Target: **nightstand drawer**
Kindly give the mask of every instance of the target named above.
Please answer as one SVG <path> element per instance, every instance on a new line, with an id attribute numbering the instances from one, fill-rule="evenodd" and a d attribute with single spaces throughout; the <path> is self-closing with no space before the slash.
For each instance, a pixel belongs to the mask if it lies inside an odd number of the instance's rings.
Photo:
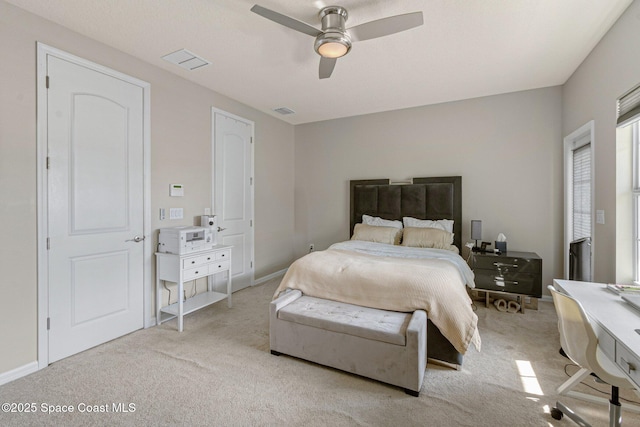
<path id="1" fill-rule="evenodd" d="M 540 259 L 529 259 L 495 255 L 476 256 L 475 259 L 474 269 L 485 269 L 500 272 L 504 274 L 511 273 L 528 273 L 537 274 L 541 273 L 541 268 L 542 264 Z"/>
<path id="2" fill-rule="evenodd" d="M 518 273 L 504 274 L 499 274 L 495 271 L 487 270 L 474 270 L 476 288 L 501 291 L 527 295 L 536 295 L 535 289 L 538 281 L 536 275 Z"/>

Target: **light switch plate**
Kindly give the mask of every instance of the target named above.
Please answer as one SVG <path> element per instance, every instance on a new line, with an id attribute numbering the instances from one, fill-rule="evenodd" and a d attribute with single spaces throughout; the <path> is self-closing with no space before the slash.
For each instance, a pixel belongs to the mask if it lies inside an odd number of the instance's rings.
<path id="1" fill-rule="evenodd" d="M 603 210 L 596 210 L 596 223 L 599 224 L 605 224 L 605 211 Z"/>
<path id="2" fill-rule="evenodd" d="M 183 208 L 170 208 L 170 215 L 169 219 L 182 219 L 183 217 Z"/>

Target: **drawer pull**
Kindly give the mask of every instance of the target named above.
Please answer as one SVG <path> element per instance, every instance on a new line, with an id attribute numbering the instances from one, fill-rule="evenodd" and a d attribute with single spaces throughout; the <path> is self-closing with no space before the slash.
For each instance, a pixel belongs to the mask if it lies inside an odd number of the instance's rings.
<path id="1" fill-rule="evenodd" d="M 221 254 L 221 257 L 225 257 L 226 254 Z"/>
<path id="2" fill-rule="evenodd" d="M 222 268 L 221 264 L 220 266 L 219 264 L 218 268 Z"/>
<path id="3" fill-rule="evenodd" d="M 199 274 L 199 271 L 195 271 L 195 274 Z"/>
<path id="4" fill-rule="evenodd" d="M 211 257 L 207 257 L 207 261 L 211 260 Z"/>
<path id="5" fill-rule="evenodd" d="M 518 281 L 514 281 L 504 280 L 504 279 L 499 277 L 495 277 L 494 280 L 497 286 L 505 286 L 506 284 L 517 285 L 520 283 Z"/>
<path id="6" fill-rule="evenodd" d="M 191 264 L 195 264 L 195 262 L 197 261 L 193 260 L 192 259 Z"/>
<path id="7" fill-rule="evenodd" d="M 635 365 L 626 361 L 622 356 L 621 359 L 622 363 L 626 365 L 627 367 L 627 373 L 631 373 L 631 372 L 636 370 Z"/>
<path id="8" fill-rule="evenodd" d="M 495 262 L 492 264 L 496 267 L 507 267 L 518 268 L 518 265 L 516 264 L 510 264 L 499 262 Z"/>

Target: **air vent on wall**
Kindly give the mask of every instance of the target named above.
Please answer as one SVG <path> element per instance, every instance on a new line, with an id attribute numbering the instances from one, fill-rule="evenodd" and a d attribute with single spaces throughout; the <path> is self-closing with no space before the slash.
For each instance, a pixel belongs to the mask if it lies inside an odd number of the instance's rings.
<path id="1" fill-rule="evenodd" d="M 274 111 L 278 113 L 284 115 L 292 114 L 296 113 L 292 110 L 288 108 L 284 107 L 278 107 L 280 108 L 275 108 Z"/>
<path id="2" fill-rule="evenodd" d="M 188 70 L 194 70 L 206 66 L 210 64 L 210 62 L 200 57 L 185 49 L 182 49 L 175 52 L 166 55 L 161 58 Z"/>

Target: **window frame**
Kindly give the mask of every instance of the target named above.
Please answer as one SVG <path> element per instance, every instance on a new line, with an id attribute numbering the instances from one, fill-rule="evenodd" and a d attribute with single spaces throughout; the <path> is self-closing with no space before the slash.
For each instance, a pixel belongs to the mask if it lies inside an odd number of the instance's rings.
<path id="1" fill-rule="evenodd" d="M 591 248 L 590 254 L 591 278 L 593 274 L 594 265 L 593 261 L 596 249 L 594 228 L 595 224 L 595 184 L 596 180 L 595 171 L 595 122 L 592 120 L 565 137 L 563 141 L 564 149 L 564 252 L 563 256 L 564 260 L 564 275 L 565 279 L 569 279 L 569 271 L 570 255 L 569 257 L 570 244 L 573 238 L 573 150 L 590 143 L 591 157 Z"/>
<path id="2" fill-rule="evenodd" d="M 640 121 L 637 120 L 631 124 L 632 128 L 632 172 L 633 176 L 632 185 L 632 193 L 633 243 L 633 275 L 635 283 L 640 284 L 640 196 Z"/>

